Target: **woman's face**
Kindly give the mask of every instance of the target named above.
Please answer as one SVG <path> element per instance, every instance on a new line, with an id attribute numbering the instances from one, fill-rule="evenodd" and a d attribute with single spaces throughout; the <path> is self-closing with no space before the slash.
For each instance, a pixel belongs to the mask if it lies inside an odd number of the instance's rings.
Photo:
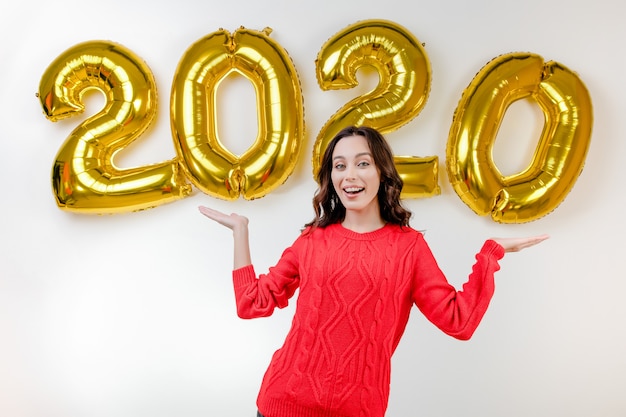
<path id="1" fill-rule="evenodd" d="M 335 146 L 332 157 L 332 167 L 331 178 L 333 186 L 347 212 L 354 211 L 360 213 L 371 213 L 379 217 L 379 208 L 377 196 L 380 185 L 380 173 L 375 163 L 367 141 L 362 135 L 343 137 Z"/>

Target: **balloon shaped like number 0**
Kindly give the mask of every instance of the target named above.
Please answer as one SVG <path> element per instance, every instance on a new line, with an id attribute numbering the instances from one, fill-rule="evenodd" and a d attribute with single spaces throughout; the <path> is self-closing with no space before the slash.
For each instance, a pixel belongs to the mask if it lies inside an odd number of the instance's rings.
<path id="1" fill-rule="evenodd" d="M 185 197 L 191 193 L 191 185 L 187 183 L 183 171 L 179 169 L 178 158 L 156 164 L 128 169 L 118 169 L 113 162 L 113 156 L 140 136 L 151 123 L 156 111 L 156 86 L 150 69 L 131 51 L 118 44 L 107 41 L 91 41 L 76 45 L 63 53 L 50 64 L 41 78 L 38 95 L 46 117 L 52 122 L 84 112 L 83 94 L 90 89 L 97 89 L 104 93 L 105 104 L 102 110 L 85 121 L 72 132 L 57 154 L 52 175 L 52 182 L 58 206 L 65 210 L 83 213 L 103 214 L 142 210 Z"/>
<path id="2" fill-rule="evenodd" d="M 293 171 L 299 155 L 304 128 L 303 115 L 303 102 L 297 73 L 285 50 L 268 37 L 271 30 L 258 31 L 240 28 L 231 35 L 228 31 L 221 29 L 199 40 L 188 49 L 180 60 L 172 86 L 171 103 L 171 124 L 176 146 L 185 163 L 186 172 L 193 184 L 209 195 L 228 200 L 237 199 L 241 193 L 248 200 L 262 197 L 285 182 Z M 217 134 L 216 97 L 218 86 L 231 72 L 237 72 L 252 82 L 256 91 L 258 115 L 258 136 L 252 146 L 239 158 L 222 145 Z"/>
<path id="3" fill-rule="evenodd" d="M 316 177 L 324 150 L 332 138 L 343 128 L 349 125 L 367 125 L 385 133 L 395 130 L 417 116 L 426 103 L 430 88 L 431 76 L 430 62 L 421 44 L 408 30 L 392 22 L 381 20 L 365 20 L 349 26 L 329 39 L 321 48 L 316 61 L 316 72 L 319 85 L 323 90 L 352 88 L 358 85 L 355 72 L 363 66 L 372 66 L 379 74 L 379 84 L 374 90 L 349 102 L 328 120 L 319 133 L 313 150 L 313 170 Z M 431 157 L 395 156 L 395 163 L 404 182 L 402 194 L 405 198 L 427 197 L 439 194 L 438 178 L 438 160 L 436 156 Z"/>
<path id="4" fill-rule="evenodd" d="M 453 187 L 462 200 L 479 215 L 491 214 L 494 220 L 503 223 L 520 223 L 535 220 L 551 212 L 565 197 L 582 171 L 590 140 L 593 116 L 590 96 L 585 86 L 576 74 L 557 62 L 545 62 L 539 55 L 528 53 L 510 53 L 495 58 L 479 71 L 463 94 L 454 116 L 446 152 L 448 172 Z M 500 174 L 492 159 L 491 152 L 498 128 L 509 105 L 522 98 L 530 98 L 538 104 L 545 116 L 544 127 L 530 165 L 520 173 L 504 177 Z"/>

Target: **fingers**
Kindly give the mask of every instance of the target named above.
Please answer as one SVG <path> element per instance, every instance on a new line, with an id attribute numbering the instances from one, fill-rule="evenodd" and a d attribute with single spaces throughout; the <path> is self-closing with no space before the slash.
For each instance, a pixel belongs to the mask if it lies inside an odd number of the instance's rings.
<path id="1" fill-rule="evenodd" d="M 224 216 L 224 214 L 216 210 L 203 206 L 199 206 L 198 208 L 201 213 L 207 217 L 212 218 L 210 219 L 216 220 L 217 217 Z"/>
<path id="2" fill-rule="evenodd" d="M 229 216 L 221 212 L 211 208 L 203 206 L 199 206 L 198 208 L 201 213 L 205 216 L 227 227 L 232 228 L 231 221 Z"/>
<path id="3" fill-rule="evenodd" d="M 550 237 L 549 235 L 545 234 L 544 235 L 536 236 L 533 238 L 532 239 L 532 245 L 537 244 L 546 240 Z"/>
<path id="4" fill-rule="evenodd" d="M 536 236 L 528 238 L 524 241 L 521 244 L 520 250 L 521 249 L 533 246 L 540 243 L 549 238 L 549 236 L 547 235 L 539 235 L 541 236 Z"/>

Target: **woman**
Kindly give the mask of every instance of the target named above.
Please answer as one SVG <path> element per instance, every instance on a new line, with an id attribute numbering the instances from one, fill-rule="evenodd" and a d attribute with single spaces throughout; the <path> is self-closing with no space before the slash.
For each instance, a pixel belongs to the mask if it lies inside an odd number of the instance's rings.
<path id="1" fill-rule="evenodd" d="M 446 280 L 421 233 L 408 226 L 411 212 L 402 207 L 400 196 L 403 183 L 395 167 L 390 147 L 378 131 L 365 127 L 350 127 L 341 131 L 329 144 L 323 157 L 318 177 L 319 188 L 313 200 L 315 216 L 292 245 L 284 251 L 278 263 L 266 273 L 257 277 L 251 262 L 248 240 L 248 219 L 237 214 L 226 214 L 201 206 L 200 213 L 233 230 L 234 241 L 234 265 L 233 278 L 238 315 L 243 318 L 270 316 L 276 307 L 283 308 L 299 287 L 299 294 L 292 326 L 282 347 L 275 353 L 264 377 L 257 401 L 259 416 L 272 417 L 360 416 L 383 417 L 388 405 L 391 357 L 403 333 L 413 304 L 433 323 L 444 332 L 458 339 L 470 339 L 485 313 L 494 291 L 494 275 L 505 252 L 517 251 L 545 240 L 547 236 L 507 239 L 488 239 L 476 257 L 477 261 L 462 291 L 458 291 Z"/>

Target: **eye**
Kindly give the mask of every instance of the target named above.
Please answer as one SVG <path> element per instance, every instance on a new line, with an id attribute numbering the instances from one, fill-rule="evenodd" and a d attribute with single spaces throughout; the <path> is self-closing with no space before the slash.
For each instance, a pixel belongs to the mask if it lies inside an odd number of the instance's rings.
<path id="1" fill-rule="evenodd" d="M 334 165 L 334 169 L 339 170 L 341 170 L 345 168 L 345 164 L 343 163 L 337 163 Z"/>
<path id="2" fill-rule="evenodd" d="M 370 166 L 370 163 L 367 161 L 362 161 L 358 163 L 358 166 L 361 167 L 366 167 Z"/>

